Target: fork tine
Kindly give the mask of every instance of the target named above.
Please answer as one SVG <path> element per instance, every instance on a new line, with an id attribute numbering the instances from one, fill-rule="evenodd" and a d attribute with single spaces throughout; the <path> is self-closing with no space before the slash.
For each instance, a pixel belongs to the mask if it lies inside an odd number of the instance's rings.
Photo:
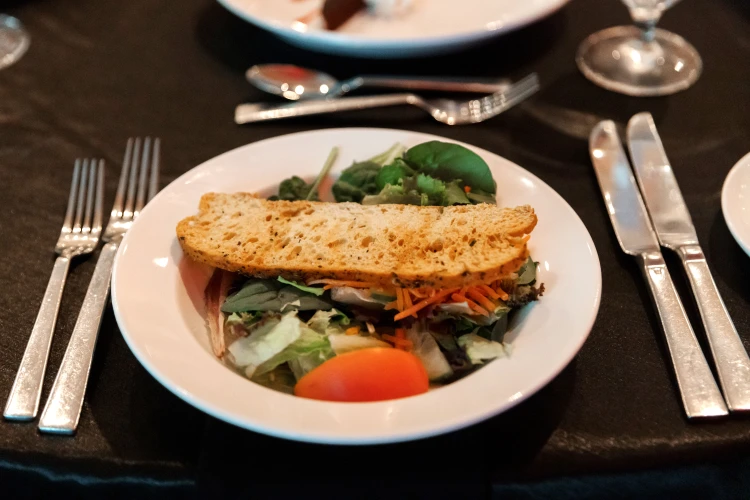
<path id="1" fill-rule="evenodd" d="M 133 144 L 133 139 L 129 137 L 127 144 L 122 166 L 118 187 L 111 215 L 111 217 L 117 219 L 121 218 L 124 210 L 124 200 L 130 162 L 132 156 Z"/>
<path id="2" fill-rule="evenodd" d="M 154 197 L 158 190 L 158 182 L 160 170 L 160 138 L 156 138 L 154 141 L 153 152 L 151 164 L 151 176 L 149 184 L 149 188 L 148 199 L 149 201 Z"/>
<path id="3" fill-rule="evenodd" d="M 100 233 L 102 229 L 103 209 L 104 170 L 104 160 L 100 159 L 98 163 L 97 173 L 96 194 L 94 207 L 94 211 L 92 227 L 91 229 L 92 233 L 96 234 Z"/>
<path id="4" fill-rule="evenodd" d="M 74 168 L 66 213 L 63 225 L 63 232 L 72 232 L 73 214 L 74 208 L 76 204 L 76 199 L 77 187 L 81 163 L 81 159 L 75 159 Z"/>
<path id="5" fill-rule="evenodd" d="M 135 218 L 143 209 L 145 202 L 148 175 L 151 145 L 151 137 L 147 137 L 144 139 L 140 170 L 140 176 L 138 184 L 136 202 L 133 217 Z"/>
<path id="6" fill-rule="evenodd" d="M 73 233 L 81 233 L 81 225 L 84 207 L 85 194 L 87 183 L 87 172 L 89 163 L 89 159 L 83 159 L 82 166 L 80 173 L 80 180 L 77 198 L 75 218 L 73 229 Z"/>
<path id="7" fill-rule="evenodd" d="M 83 220 L 82 233 L 90 233 L 91 229 L 91 222 L 94 194 L 96 186 L 95 170 L 96 166 L 96 159 L 91 159 L 90 167 L 85 174 L 88 175 L 88 185 L 85 208 L 85 214 Z"/>
<path id="8" fill-rule="evenodd" d="M 138 171 L 138 159 L 140 155 L 141 140 L 138 136 L 134 141 L 133 153 L 131 158 L 127 194 L 125 209 L 123 213 L 123 219 L 131 219 L 133 215 L 136 190 L 136 182 Z"/>

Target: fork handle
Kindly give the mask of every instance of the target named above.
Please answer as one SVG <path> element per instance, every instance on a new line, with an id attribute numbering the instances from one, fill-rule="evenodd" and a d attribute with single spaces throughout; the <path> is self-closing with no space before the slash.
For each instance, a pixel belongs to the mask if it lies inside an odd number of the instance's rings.
<path id="1" fill-rule="evenodd" d="M 681 395 L 684 408 L 688 418 L 696 418 L 722 416 L 728 414 L 727 408 L 708 364 L 688 319 L 661 253 L 657 252 L 647 252 L 641 255 L 642 268 L 663 326 L 667 347 L 671 357 L 675 375 Z"/>
<path id="2" fill-rule="evenodd" d="M 252 104 L 240 104 L 235 111 L 235 123 L 241 124 L 273 120 L 301 116 L 306 116 L 345 111 L 409 104 L 417 98 L 411 94 L 393 94 L 388 95 L 349 97 L 327 100 L 319 100 L 301 101 L 285 104 L 256 103 Z"/>
<path id="3" fill-rule="evenodd" d="M 114 260 L 119 245 L 116 241 L 105 244 L 101 252 L 62 362 L 40 420 L 38 428 L 42 432 L 58 434 L 73 434 L 78 424 L 99 329 L 104 309 L 107 303 Z"/>
<path id="4" fill-rule="evenodd" d="M 59 256 L 56 260 L 37 316 L 4 410 L 4 418 L 11 420 L 30 420 L 36 417 L 38 410 L 44 377 L 59 308 L 71 260 L 69 257 Z"/>
<path id="5" fill-rule="evenodd" d="M 701 248 L 697 245 L 678 247 L 678 252 L 685 268 L 699 309 L 724 395 L 730 411 L 750 411 L 750 359 L 736 330 L 713 279 Z"/>

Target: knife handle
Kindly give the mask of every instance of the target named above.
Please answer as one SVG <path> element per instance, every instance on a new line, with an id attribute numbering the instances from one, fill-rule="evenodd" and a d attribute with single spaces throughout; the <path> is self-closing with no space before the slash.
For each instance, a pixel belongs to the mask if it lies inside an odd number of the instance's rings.
<path id="1" fill-rule="evenodd" d="M 652 297 L 660 317 L 685 410 L 688 418 L 697 418 L 727 415 L 728 411 L 712 373 L 691 326 L 660 252 L 646 252 L 640 255 L 644 274 L 649 285 Z"/>
<path id="2" fill-rule="evenodd" d="M 750 410 L 750 359 L 730 317 L 709 270 L 705 257 L 699 245 L 686 245 L 677 249 L 686 271 L 698 306 L 723 392 L 730 411 Z"/>

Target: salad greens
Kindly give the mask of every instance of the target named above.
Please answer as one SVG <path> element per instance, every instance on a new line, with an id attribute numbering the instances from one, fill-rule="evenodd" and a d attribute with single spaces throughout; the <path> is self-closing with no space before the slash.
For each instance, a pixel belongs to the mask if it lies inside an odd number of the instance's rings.
<path id="1" fill-rule="evenodd" d="M 409 343 L 409 349 L 422 363 L 431 382 L 446 383 L 464 376 L 490 360 L 510 355 L 510 346 L 503 342 L 513 311 L 539 298 L 545 286 L 536 284 L 538 264 L 529 258 L 517 272 L 500 283 L 499 293 L 486 297 L 482 308 L 467 298 L 430 305 L 416 317 L 394 321 L 395 292 L 340 286 L 325 290 L 322 285 L 311 286 L 281 277 L 274 279 L 246 278 L 238 274 L 221 307 L 228 347 L 225 360 L 256 382 L 270 388 L 292 394 L 296 383 L 309 372 L 333 357 L 361 349 L 399 345 L 393 338 Z M 398 143 L 383 153 L 349 166 L 332 186 L 332 192 L 337 202 L 355 202 L 365 204 L 404 204 L 442 206 L 495 202 L 496 183 L 487 164 L 479 155 L 459 145 L 437 141 L 431 141 L 407 148 Z M 316 179 L 311 185 L 296 176 L 282 182 L 275 200 L 319 200 L 319 185 L 335 161 L 338 151 L 335 147 Z"/>
<path id="2" fill-rule="evenodd" d="M 496 185 L 488 165 L 479 155 L 460 145 L 438 141 L 431 141 L 408 148 L 396 143 L 387 151 L 372 158 L 354 163 L 343 171 L 331 189 L 336 202 L 353 202 L 367 204 L 400 204 L 450 206 L 463 204 L 496 203 L 495 193 Z M 282 182 L 276 199 L 290 200 L 319 199 L 317 188 L 318 182 L 308 186 L 300 177 L 293 177 Z"/>

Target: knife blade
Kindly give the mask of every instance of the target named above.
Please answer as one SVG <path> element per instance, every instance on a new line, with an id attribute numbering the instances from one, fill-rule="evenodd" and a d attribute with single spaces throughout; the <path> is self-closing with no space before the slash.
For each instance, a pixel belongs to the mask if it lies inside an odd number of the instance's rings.
<path id="1" fill-rule="evenodd" d="M 734 326 L 710 272 L 690 215 L 652 117 L 649 113 L 639 113 L 630 119 L 627 130 L 627 140 L 635 172 L 647 208 L 661 245 L 675 251 L 680 257 L 688 277 L 702 320 L 727 405 L 731 411 L 750 411 L 750 359 Z"/>
<path id="2" fill-rule="evenodd" d="M 693 331 L 665 264 L 654 232 L 625 153 L 618 137 L 614 122 L 606 121 L 599 123 L 592 131 L 589 142 L 590 154 L 607 209 L 618 240 L 623 251 L 638 258 L 652 297 L 660 317 L 684 409 L 688 418 L 697 418 L 727 415 L 728 411 L 715 380 Z"/>

